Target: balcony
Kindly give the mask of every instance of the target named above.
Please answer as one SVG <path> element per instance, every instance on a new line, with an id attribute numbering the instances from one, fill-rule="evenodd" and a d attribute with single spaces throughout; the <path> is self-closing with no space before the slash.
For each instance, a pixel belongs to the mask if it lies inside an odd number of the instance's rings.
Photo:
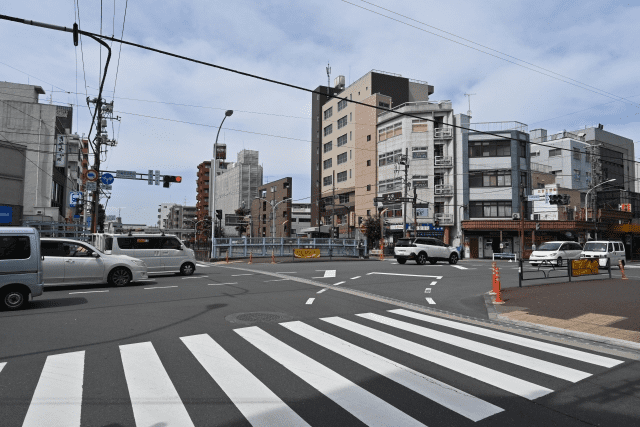
<path id="1" fill-rule="evenodd" d="M 434 166 L 437 167 L 452 167 L 453 165 L 453 158 L 450 156 L 435 156 L 434 161 Z"/>
<path id="2" fill-rule="evenodd" d="M 452 129 L 449 127 L 445 127 L 441 128 L 435 128 L 434 131 L 434 138 L 437 139 L 452 138 Z"/>
<path id="3" fill-rule="evenodd" d="M 453 187 L 452 185 L 444 184 L 434 185 L 434 195 L 439 196 L 453 195 Z"/>
<path id="4" fill-rule="evenodd" d="M 454 221 L 453 214 L 447 213 L 435 213 L 435 218 L 439 223 L 441 225 L 453 225 Z"/>

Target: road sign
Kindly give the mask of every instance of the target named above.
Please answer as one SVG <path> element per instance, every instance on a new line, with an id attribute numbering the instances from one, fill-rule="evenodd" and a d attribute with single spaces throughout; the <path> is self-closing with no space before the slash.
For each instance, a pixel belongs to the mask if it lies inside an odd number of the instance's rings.
<path id="1" fill-rule="evenodd" d="M 136 177 L 136 173 L 135 171 L 117 170 L 116 173 L 116 178 L 131 179 L 135 179 Z"/>
<path id="2" fill-rule="evenodd" d="M 109 185 L 113 183 L 114 179 L 113 175 L 112 175 L 109 173 L 103 173 L 101 176 L 101 182 L 106 185 Z"/>
<path id="3" fill-rule="evenodd" d="M 542 195 L 528 195 L 527 197 L 527 201 L 531 202 L 532 201 L 540 201 L 544 200 Z"/>
<path id="4" fill-rule="evenodd" d="M 153 185 L 153 170 L 148 170 L 147 179 L 148 177 L 148 185 Z"/>
<path id="5" fill-rule="evenodd" d="M 97 181 L 98 177 L 98 175 L 96 171 L 94 170 L 88 170 L 86 173 L 86 177 L 88 181 L 93 182 Z"/>
<path id="6" fill-rule="evenodd" d="M 155 170 L 155 175 L 154 177 L 155 185 L 159 185 L 160 179 L 160 172 L 159 170 Z"/>
<path id="7" fill-rule="evenodd" d="M 101 189 L 107 191 L 111 191 L 112 189 L 112 185 L 103 185 L 102 184 Z"/>
<path id="8" fill-rule="evenodd" d="M 106 215 L 105 218 L 105 220 L 110 221 L 115 221 L 116 219 L 116 215 Z"/>
<path id="9" fill-rule="evenodd" d="M 13 208 L 9 206 L 0 206 L 0 223 L 5 224 L 9 224 L 12 222 L 12 218 Z"/>
<path id="10" fill-rule="evenodd" d="M 230 226 L 245 225 L 248 223 L 244 221 L 244 217 L 240 215 L 230 214 L 225 214 L 225 226 Z"/>
<path id="11" fill-rule="evenodd" d="M 97 189 L 97 183 L 95 182 L 87 182 L 86 185 L 86 190 L 89 191 L 96 191 Z"/>
<path id="12" fill-rule="evenodd" d="M 368 228 L 364 225 L 362 225 L 360 226 L 360 230 L 362 233 L 366 233 L 367 229 Z"/>
<path id="13" fill-rule="evenodd" d="M 79 215 L 74 215 L 73 218 L 75 219 L 79 219 L 82 217 Z"/>
<path id="14" fill-rule="evenodd" d="M 82 199 L 83 193 L 81 192 L 77 192 L 74 191 L 70 192 L 70 201 L 69 206 L 71 207 L 75 207 L 79 204 L 80 204 Z"/>

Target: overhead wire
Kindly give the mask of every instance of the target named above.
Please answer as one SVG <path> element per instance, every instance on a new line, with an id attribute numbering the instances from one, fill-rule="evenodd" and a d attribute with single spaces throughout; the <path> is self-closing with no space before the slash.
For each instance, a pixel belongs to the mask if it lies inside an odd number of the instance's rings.
<path id="1" fill-rule="evenodd" d="M 118 76 L 120 57 L 121 59 L 122 42 L 120 45 L 118 56 L 115 79 L 114 84 L 114 89 L 112 95 L 113 98 L 115 98 L 115 94 Z M 121 41 L 123 38 L 124 30 L 126 21 L 126 17 L 128 5 L 128 0 L 126 0 L 125 7 L 121 37 Z"/>

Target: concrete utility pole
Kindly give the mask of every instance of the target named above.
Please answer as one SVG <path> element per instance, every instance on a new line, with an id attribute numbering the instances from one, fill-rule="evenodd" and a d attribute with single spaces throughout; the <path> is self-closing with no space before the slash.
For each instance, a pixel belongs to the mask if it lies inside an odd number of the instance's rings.
<path id="1" fill-rule="evenodd" d="M 217 145 L 220 131 L 225 119 L 233 114 L 233 110 L 227 110 L 223 119 L 219 127 L 213 149 L 213 166 L 212 201 L 212 252 L 213 250 L 213 241 L 216 237 L 216 225 L 215 227 L 216 219 L 216 212 L 215 208 L 216 190 L 217 164 Z M 212 259 L 216 255 L 212 253 Z"/>
<path id="2" fill-rule="evenodd" d="M 408 180 L 408 170 L 409 166 L 408 153 L 408 148 L 405 148 L 405 155 L 401 157 L 400 164 L 404 166 L 404 175 L 405 173 L 404 182 L 404 197 L 405 201 L 403 203 L 403 231 L 402 236 L 406 238 L 407 232 L 407 225 L 406 221 L 407 211 L 407 204 L 406 202 L 408 186 L 409 185 Z"/>

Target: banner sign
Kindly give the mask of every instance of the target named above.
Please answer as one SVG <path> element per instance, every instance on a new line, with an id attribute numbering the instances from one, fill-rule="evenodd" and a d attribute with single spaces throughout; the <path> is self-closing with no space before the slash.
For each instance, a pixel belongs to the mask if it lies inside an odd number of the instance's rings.
<path id="1" fill-rule="evenodd" d="M 294 249 L 294 256 L 297 258 L 319 258 L 320 256 L 320 249 Z"/>
<path id="2" fill-rule="evenodd" d="M 57 135 L 56 143 L 55 156 L 55 167 L 66 167 L 66 139 L 64 135 Z"/>
<path id="3" fill-rule="evenodd" d="M 581 259 L 579 260 L 572 260 L 572 276 L 575 277 L 586 275 L 595 275 L 599 274 L 599 263 L 598 259 Z"/>

